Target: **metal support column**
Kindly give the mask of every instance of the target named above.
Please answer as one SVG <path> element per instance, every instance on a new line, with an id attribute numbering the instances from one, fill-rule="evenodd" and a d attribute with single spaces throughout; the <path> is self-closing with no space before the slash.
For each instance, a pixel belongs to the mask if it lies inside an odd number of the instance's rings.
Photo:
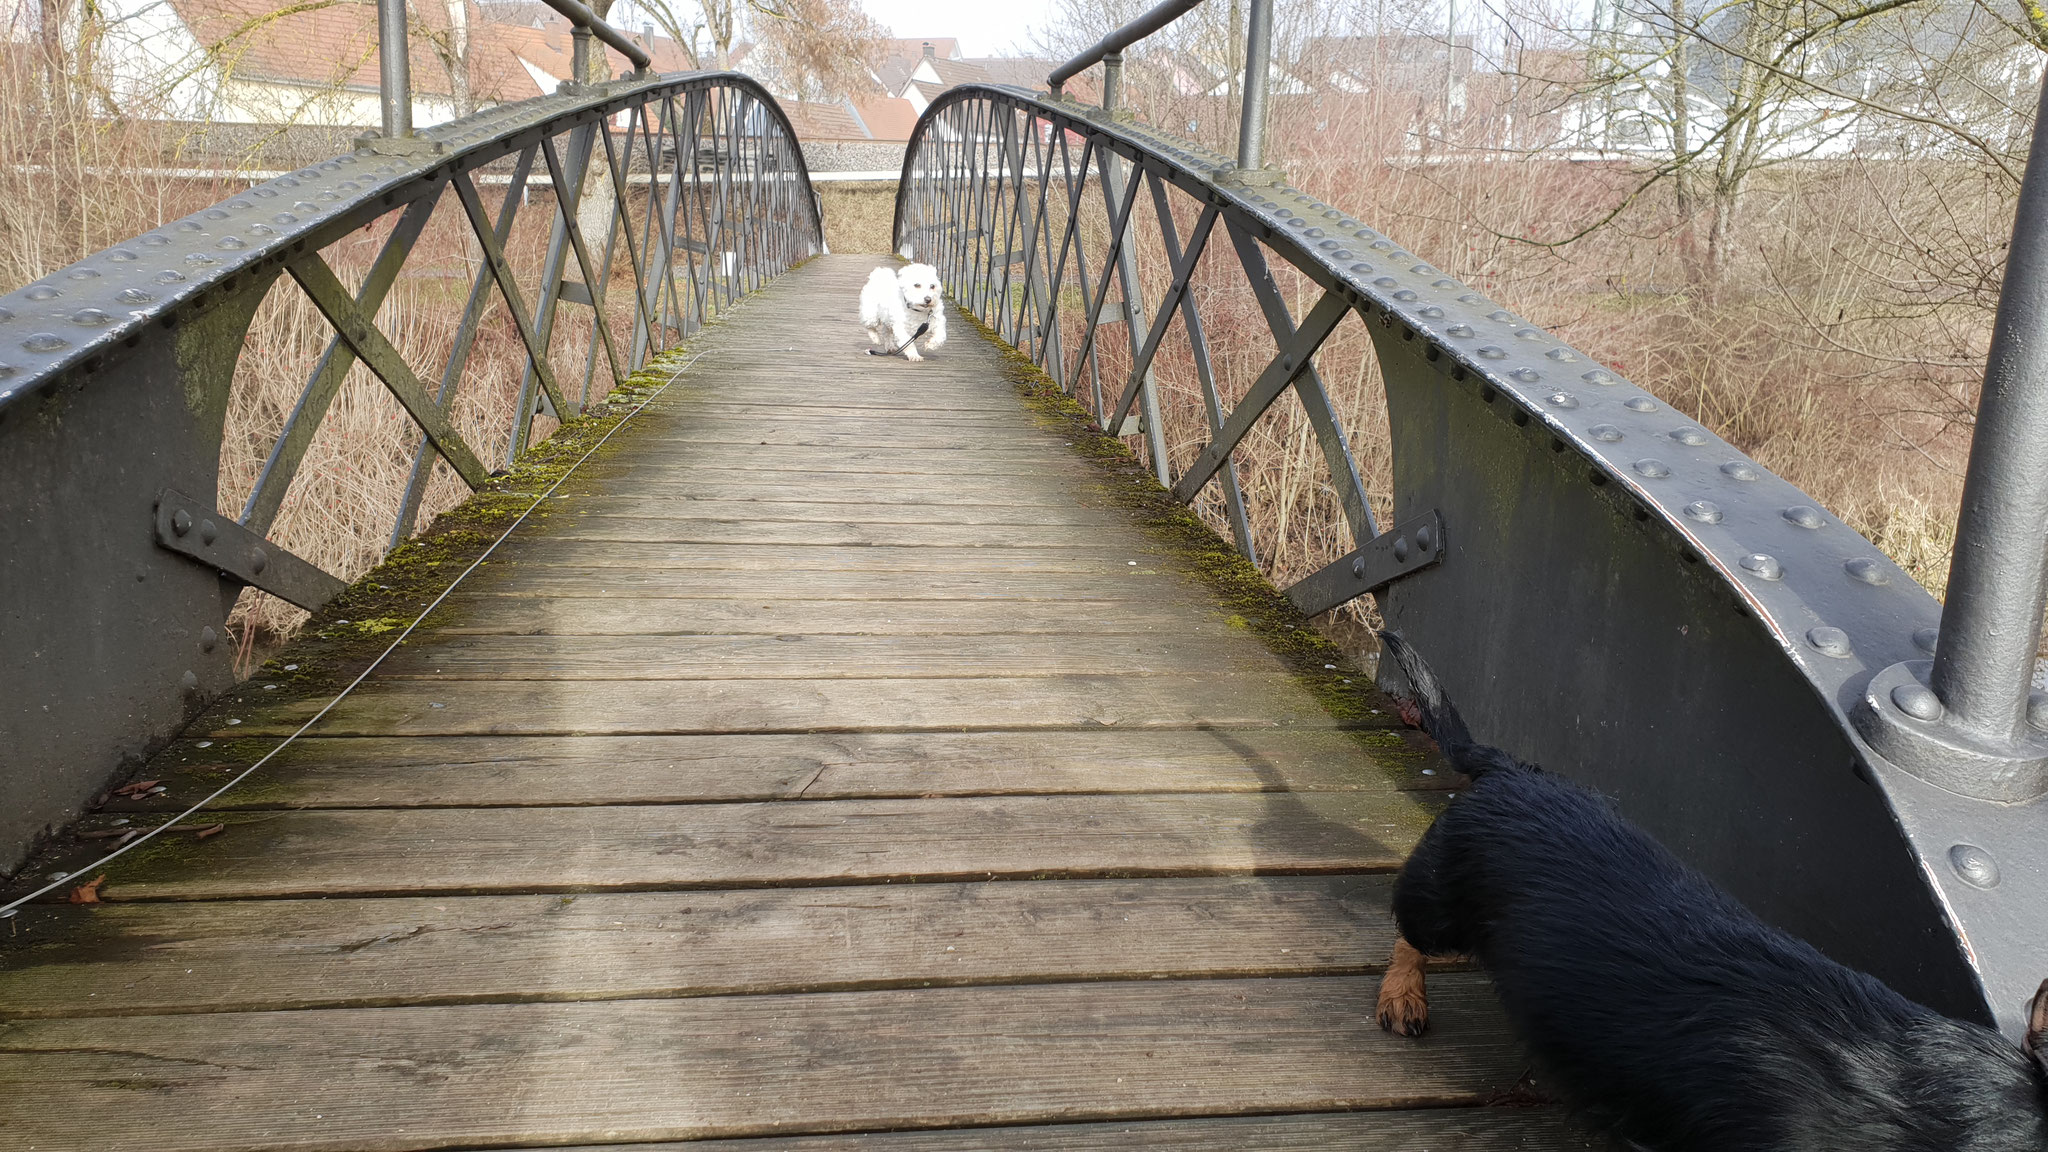
<path id="1" fill-rule="evenodd" d="M 378 0 L 382 120 L 382 135 L 387 140 L 410 138 L 413 134 L 409 71 L 408 28 L 405 0 Z"/>
<path id="2" fill-rule="evenodd" d="M 1247 33 L 1243 99 L 1237 163 L 1239 171 L 1251 171 L 1262 167 L 1272 32 L 1272 0 L 1249 0 L 1249 23 Z"/>

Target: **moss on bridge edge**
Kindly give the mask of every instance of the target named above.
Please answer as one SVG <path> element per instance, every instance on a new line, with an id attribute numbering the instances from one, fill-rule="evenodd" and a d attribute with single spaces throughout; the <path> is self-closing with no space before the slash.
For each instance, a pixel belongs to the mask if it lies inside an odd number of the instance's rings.
<path id="1" fill-rule="evenodd" d="M 1088 411 L 1030 359 L 974 316 L 956 308 L 956 315 L 971 325 L 1001 353 L 1004 374 L 1043 425 L 1061 434 L 1078 454 L 1118 481 L 1100 489 L 1112 503 L 1130 514 L 1164 550 L 1177 558 L 1217 596 L 1229 613 L 1229 623 L 1255 634 L 1332 717 L 1349 727 L 1372 761 L 1401 786 L 1431 788 L 1448 783 L 1441 758 L 1417 736 L 1404 731 L 1393 705 L 1355 661 L 1225 539 L 1157 483 L 1150 469 L 1118 438 L 1102 430 Z M 1422 768 L 1437 769 L 1436 780 L 1420 777 Z"/>

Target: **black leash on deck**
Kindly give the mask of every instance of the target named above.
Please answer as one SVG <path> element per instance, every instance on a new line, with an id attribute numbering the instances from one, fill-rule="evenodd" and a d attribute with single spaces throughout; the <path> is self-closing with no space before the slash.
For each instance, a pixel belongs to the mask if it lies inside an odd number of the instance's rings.
<path id="1" fill-rule="evenodd" d="M 893 356 L 898 355 L 928 331 L 930 325 L 928 321 L 920 324 L 907 340 L 896 347 L 885 352 L 875 348 L 867 349 L 868 355 L 879 356 Z"/>
<path id="2" fill-rule="evenodd" d="M 43 886 L 0 906 L 0 918 L 12 917 L 19 907 L 86 874 L 94 872 L 192 816 L 243 781 L 326 716 L 388 658 L 449 595 L 493 553 L 545 501 L 551 497 L 599 448 L 679 379 L 705 353 L 700 351 L 623 417 L 539 496 L 399 634 L 397 638 L 318 712 L 259 759 L 180 814 L 160 824 L 82 868 L 57 875 Z"/>

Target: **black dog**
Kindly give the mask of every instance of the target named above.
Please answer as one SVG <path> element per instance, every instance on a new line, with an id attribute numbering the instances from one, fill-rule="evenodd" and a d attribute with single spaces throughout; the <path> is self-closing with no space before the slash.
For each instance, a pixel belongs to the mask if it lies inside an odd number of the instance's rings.
<path id="1" fill-rule="evenodd" d="M 1381 988 L 1381 1026 L 1415 1036 L 1427 1025 L 1420 955 L 1470 954 L 1487 968 L 1514 1028 L 1567 1101 L 1623 1138 L 1662 1152 L 1870 1150 L 1877 1152 L 1998 1152 L 2048 1149 L 2048 984 L 2033 999 L 2024 1051 L 1990 1029 L 1941 1016 L 1771 927 L 1614 812 L 1592 792 L 1475 742 L 1429 670 L 1397 634 L 1382 637 L 1414 693 L 1410 703 L 1451 764 L 1474 779 L 1426 834 L 1399 876 L 1393 908 L 1403 940 Z"/>

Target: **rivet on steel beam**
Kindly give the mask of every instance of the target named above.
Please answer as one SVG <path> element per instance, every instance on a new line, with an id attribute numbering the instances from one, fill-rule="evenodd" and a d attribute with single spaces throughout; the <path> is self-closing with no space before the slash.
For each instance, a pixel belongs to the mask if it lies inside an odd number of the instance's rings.
<path id="1" fill-rule="evenodd" d="M 1577 398 L 1569 392 L 1559 390 L 1552 392 L 1546 396 L 1546 401 L 1553 406 L 1563 409 L 1576 409 L 1579 405 Z M 1530 378 L 1534 378 L 1538 375 L 1532 371 L 1525 369 L 1520 371 L 1526 372 Z M 1521 378 L 1520 372 L 1517 377 Z"/>
<path id="2" fill-rule="evenodd" d="M 1805 636 L 1812 647 L 1826 655 L 1837 658 L 1846 658 L 1854 654 L 1848 634 L 1841 629 L 1828 626 L 1819 626 L 1809 630 Z"/>
<path id="3" fill-rule="evenodd" d="M 1578 361 L 1579 357 L 1567 349 L 1560 347 L 1552 349 L 1545 353 L 1546 358 L 1556 362 L 1566 363 Z"/>
<path id="4" fill-rule="evenodd" d="M 1618 442 L 1624 439 L 1624 433 L 1614 425 L 1602 423 L 1592 426 L 1587 430 L 1589 435 L 1596 441 L 1608 443 Z"/>
<path id="5" fill-rule="evenodd" d="M 210 625 L 202 628 L 199 640 L 199 644 L 203 652 L 211 652 L 216 646 L 218 642 L 218 634 Z"/>
<path id="6" fill-rule="evenodd" d="M 1939 635 L 1939 629 L 1930 627 L 1915 630 L 1912 636 L 1912 641 L 1917 648 L 1929 655 L 1933 655 L 1937 647 Z"/>
<path id="7" fill-rule="evenodd" d="M 1434 306 L 1426 306 L 1418 310 L 1420 315 L 1429 319 L 1440 319 L 1444 317 L 1445 313 L 1442 308 Z"/>
<path id="8" fill-rule="evenodd" d="M 1670 473 L 1669 467 L 1659 460 L 1646 458 L 1634 462 L 1631 467 L 1642 476 L 1655 479 L 1668 477 Z"/>
<path id="9" fill-rule="evenodd" d="M 1456 338 L 1472 338 L 1476 333 L 1470 326 L 1463 324 L 1455 324 L 1446 329 L 1446 334 Z"/>
<path id="10" fill-rule="evenodd" d="M 1686 446 L 1699 446 L 1707 443 L 1707 437 L 1700 429 L 1689 427 L 1682 427 L 1667 433 L 1671 439 Z"/>
<path id="11" fill-rule="evenodd" d="M 259 575 L 264 572 L 267 567 L 268 561 L 267 553 L 262 548 L 254 548 L 251 553 L 249 563 L 252 572 Z"/>
<path id="12" fill-rule="evenodd" d="M 1604 369 L 1596 369 L 1583 373 L 1581 378 L 1589 383 L 1604 386 L 1611 386 L 1618 382 L 1616 376 Z"/>
<path id="13" fill-rule="evenodd" d="M 181 537 L 187 534 L 192 526 L 192 520 L 190 514 L 185 509 L 176 509 L 173 514 L 171 524 L 174 534 Z"/>
<path id="14" fill-rule="evenodd" d="M 1844 563 L 1844 570 L 1852 578 L 1866 584 L 1877 586 L 1890 584 L 1890 576 L 1879 562 L 1870 558 L 1860 557 L 1850 559 Z"/>
<path id="15" fill-rule="evenodd" d="M 1357 557 L 1352 560 L 1351 571 L 1354 579 L 1362 579 L 1365 571 L 1365 563 L 1363 557 Z"/>
<path id="16" fill-rule="evenodd" d="M 1654 401 L 1644 396 L 1635 396 L 1623 402 L 1623 406 L 1633 411 L 1644 413 L 1655 411 L 1657 406 Z"/>
<path id="17" fill-rule="evenodd" d="M 1720 523 L 1724 515 L 1722 509 L 1712 502 L 1702 500 L 1689 503 L 1682 509 L 1688 517 L 1706 523 Z"/>
<path id="18" fill-rule="evenodd" d="M 1415 538 L 1418 548 L 1425 553 L 1432 551 L 1435 543 L 1432 525 L 1425 524 L 1417 529 Z"/>
<path id="19" fill-rule="evenodd" d="M 61 296 L 61 290 L 53 286 L 46 285 L 36 285 L 24 290 L 23 295 L 26 299 L 39 302 L 55 298 Z"/>
<path id="20" fill-rule="evenodd" d="M 1818 511 L 1810 506 L 1796 505 L 1784 509 L 1781 514 L 1784 519 L 1795 526 L 1808 529 L 1818 529 L 1824 525 L 1824 519 Z"/>
<path id="21" fill-rule="evenodd" d="M 1488 318 L 1497 322 L 1504 323 L 1513 323 L 1517 322 L 1517 318 L 1511 313 L 1504 310 L 1496 310 L 1488 314 Z"/>
<path id="22" fill-rule="evenodd" d="M 1720 466 L 1720 471 L 1732 479 L 1740 481 L 1751 482 L 1760 479 L 1761 473 L 1755 466 L 1743 461 L 1730 461 Z"/>
<path id="23" fill-rule="evenodd" d="M 1478 348 L 1477 353 L 1480 357 L 1490 359 L 1505 359 L 1509 353 L 1499 347 L 1489 345 Z"/>
<path id="24" fill-rule="evenodd" d="M 1516 331 L 1515 335 L 1517 339 L 1528 341 L 1542 340 L 1548 338 L 1548 334 L 1534 328 L 1524 328 Z"/>
<path id="25" fill-rule="evenodd" d="M 199 531 L 202 542 L 209 545 L 215 541 L 219 530 L 211 519 L 201 521 Z"/>
<path id="26" fill-rule="evenodd" d="M 26 351 L 34 353 L 50 353 L 70 346 L 68 341 L 54 333 L 40 332 L 32 334 L 22 341 L 21 347 Z"/>
<path id="27" fill-rule="evenodd" d="M 1405 562 L 1409 557 L 1411 550 L 1411 546 L 1407 537 L 1403 535 L 1396 538 L 1392 546 L 1392 552 L 1396 562 Z"/>
<path id="28" fill-rule="evenodd" d="M 1755 553 L 1741 557 L 1740 566 L 1761 579 L 1773 581 L 1781 579 L 1783 575 L 1782 565 L 1777 559 L 1767 554 Z"/>
<path id="29" fill-rule="evenodd" d="M 73 313 L 70 318 L 72 323 L 86 327 L 101 327 L 111 322 L 112 318 L 106 311 L 96 308 L 86 308 Z"/>
<path id="30" fill-rule="evenodd" d="M 1940 700 L 1930 688 L 1916 681 L 1896 686 L 1891 693 L 1892 703 L 1908 716 L 1928 723 L 1938 720 L 1943 716 L 1944 708 Z"/>
<path id="31" fill-rule="evenodd" d="M 1978 888 L 1988 889 L 1997 886 L 2000 881 L 2000 874 L 1995 862 L 1987 851 L 1971 844 L 1956 844 L 1950 848 L 1947 855 L 1951 866 L 1960 878 Z"/>

